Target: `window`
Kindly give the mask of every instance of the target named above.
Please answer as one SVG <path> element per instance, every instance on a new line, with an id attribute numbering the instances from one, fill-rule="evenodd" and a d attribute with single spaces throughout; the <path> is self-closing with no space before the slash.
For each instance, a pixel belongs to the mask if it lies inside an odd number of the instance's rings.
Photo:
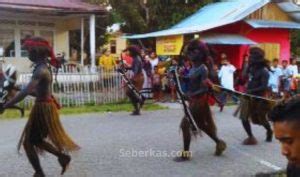
<path id="1" fill-rule="evenodd" d="M 53 31 L 49 31 L 43 30 L 44 31 L 40 31 L 40 36 L 49 42 L 49 43 L 53 48 L 54 44 L 54 42 L 53 38 L 54 40 L 54 35 Z"/>
<path id="2" fill-rule="evenodd" d="M 34 36 L 34 31 L 32 30 L 21 30 L 21 36 L 20 34 L 21 38 L 21 42 L 20 40 L 21 46 L 21 57 L 27 57 L 28 55 L 27 49 L 26 51 L 23 46 L 23 42 L 27 39 L 33 36 Z"/>
<path id="3" fill-rule="evenodd" d="M 4 49 L 3 50 L 3 56 L 6 57 L 15 57 L 15 49 L 14 34 L 14 30 L 12 29 L 0 29 L 0 48 Z"/>
<path id="4" fill-rule="evenodd" d="M 116 44 L 116 40 L 111 40 L 110 43 L 110 50 L 111 54 L 116 54 L 116 46 L 117 48 Z"/>

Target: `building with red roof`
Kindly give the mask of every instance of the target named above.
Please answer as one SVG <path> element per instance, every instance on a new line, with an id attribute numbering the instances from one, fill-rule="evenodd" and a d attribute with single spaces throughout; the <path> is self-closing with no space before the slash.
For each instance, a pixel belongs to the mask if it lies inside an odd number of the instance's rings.
<path id="1" fill-rule="evenodd" d="M 3 54 L 5 62 L 15 65 L 19 71 L 29 71 L 30 63 L 26 58 L 26 51 L 22 49 L 22 43 L 23 39 L 29 36 L 40 36 L 48 40 L 53 46 L 55 53 L 65 53 L 66 58 L 69 59 L 72 54 L 70 46 L 69 36 L 71 31 L 80 31 L 81 35 L 81 51 L 77 51 L 79 57 L 77 59 L 79 63 L 83 64 L 84 55 L 80 54 L 85 52 L 83 52 L 84 45 L 83 41 L 85 36 L 89 36 L 90 44 L 89 58 L 91 59 L 91 65 L 95 67 L 95 61 L 96 45 L 95 47 L 96 35 L 95 31 L 96 25 L 96 20 L 97 16 L 102 16 L 107 13 L 106 9 L 103 7 L 86 3 L 79 0 L 0 0 L 0 47 L 4 50 Z M 88 25 L 88 31 L 84 31 L 86 25 Z"/>

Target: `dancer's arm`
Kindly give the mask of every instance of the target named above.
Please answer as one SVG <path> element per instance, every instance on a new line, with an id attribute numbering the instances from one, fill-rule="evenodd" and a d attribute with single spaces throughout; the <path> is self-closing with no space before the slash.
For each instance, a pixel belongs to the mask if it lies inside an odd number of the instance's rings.
<path id="1" fill-rule="evenodd" d="M 43 72 L 43 70 L 40 70 L 33 74 L 32 78 L 28 85 L 23 89 L 13 98 L 3 105 L 3 107 L 4 109 L 8 107 L 10 107 L 21 101 L 28 95 L 35 95 L 35 91 L 36 87 L 39 82 L 41 76 Z"/>

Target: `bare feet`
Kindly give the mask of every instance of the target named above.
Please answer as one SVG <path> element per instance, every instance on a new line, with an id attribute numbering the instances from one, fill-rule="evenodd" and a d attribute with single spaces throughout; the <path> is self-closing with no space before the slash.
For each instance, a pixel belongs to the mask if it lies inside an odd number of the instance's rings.
<path id="1" fill-rule="evenodd" d="M 42 172 L 34 172 L 36 173 L 32 176 L 35 177 L 45 177 L 45 174 Z"/>
<path id="2" fill-rule="evenodd" d="M 137 116 L 141 115 L 140 112 L 141 111 L 134 111 L 130 114 L 133 116 Z"/>
<path id="3" fill-rule="evenodd" d="M 143 96 L 142 95 L 142 100 L 140 104 L 140 108 L 142 108 L 144 105 L 146 98 Z"/>
<path id="4" fill-rule="evenodd" d="M 189 161 L 191 159 L 191 155 L 192 156 L 190 151 L 182 151 L 180 156 L 175 157 L 173 160 L 176 162 L 182 162 Z"/>
<path id="5" fill-rule="evenodd" d="M 257 145 L 257 141 L 255 137 L 249 137 L 243 141 L 243 145 Z"/>
<path id="6" fill-rule="evenodd" d="M 71 158 L 69 155 L 63 154 L 58 158 L 59 164 L 60 164 L 62 168 L 61 175 L 63 175 L 68 168 L 69 164 L 70 164 Z"/>
<path id="7" fill-rule="evenodd" d="M 220 112 L 223 112 L 224 106 L 225 105 L 221 104 L 219 105 L 220 109 Z"/>
<path id="8" fill-rule="evenodd" d="M 23 118 L 25 114 L 25 112 L 24 108 L 21 108 L 20 112 L 21 110 L 21 117 Z"/>
<path id="9" fill-rule="evenodd" d="M 215 155 L 217 156 L 221 156 L 227 147 L 226 143 L 222 140 L 221 140 L 217 143 L 216 148 Z"/>

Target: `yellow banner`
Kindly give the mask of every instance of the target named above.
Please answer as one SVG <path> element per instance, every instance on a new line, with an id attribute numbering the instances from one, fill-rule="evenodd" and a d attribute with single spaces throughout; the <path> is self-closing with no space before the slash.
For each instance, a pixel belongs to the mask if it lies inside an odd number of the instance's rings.
<path id="1" fill-rule="evenodd" d="M 172 36 L 156 38 L 156 51 L 157 55 L 179 55 L 182 47 L 183 45 L 183 39 L 184 41 L 183 35 L 179 35 L 177 36 Z"/>

